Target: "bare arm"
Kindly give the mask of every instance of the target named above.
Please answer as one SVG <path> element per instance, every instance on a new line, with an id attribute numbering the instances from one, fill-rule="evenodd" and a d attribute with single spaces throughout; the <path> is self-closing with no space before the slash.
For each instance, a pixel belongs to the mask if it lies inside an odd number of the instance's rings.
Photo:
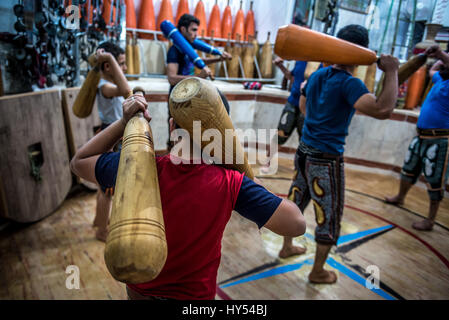
<path id="1" fill-rule="evenodd" d="M 204 58 L 202 59 L 206 65 L 207 65 L 219 62 L 223 60 L 221 57 L 216 57 L 218 58 Z"/>
<path id="2" fill-rule="evenodd" d="M 97 161 L 101 154 L 109 151 L 118 141 L 122 137 L 126 124 L 133 115 L 138 111 L 143 111 L 144 115 L 147 120 L 151 119 L 146 110 L 147 103 L 142 95 L 134 95 L 123 102 L 124 115 L 122 119 L 116 121 L 91 139 L 77 151 L 70 163 L 71 170 L 76 175 L 88 181 L 97 183 L 95 175 L 95 166 Z M 131 100 L 133 96 L 135 100 Z"/>
<path id="3" fill-rule="evenodd" d="M 105 62 L 108 63 L 112 71 L 113 80 L 114 84 L 107 84 L 101 87 L 103 96 L 110 98 L 120 96 L 126 97 L 130 90 L 128 83 L 125 76 L 120 67 L 117 61 L 112 54 L 104 51 L 104 49 L 99 49 L 97 52 L 97 60 L 100 65 Z"/>
<path id="4" fill-rule="evenodd" d="M 291 81 L 293 77 L 291 72 L 283 65 L 284 60 L 278 57 L 272 62 L 283 72 L 283 73 L 287 80 Z"/>
<path id="5" fill-rule="evenodd" d="M 289 200 L 283 199 L 279 206 L 264 226 L 266 228 L 280 235 L 286 236 L 290 236 L 295 237 L 304 234 L 306 229 L 306 225 L 304 217 L 296 204 Z M 254 182 L 262 186 L 263 186 L 262 182 L 258 178 L 254 177 Z"/>
<path id="6" fill-rule="evenodd" d="M 167 77 L 170 84 L 172 86 L 176 85 L 177 83 L 186 78 L 190 77 L 192 76 L 184 76 L 176 74 L 178 73 L 179 64 L 177 63 L 168 63 L 167 66 Z"/>
<path id="7" fill-rule="evenodd" d="M 441 66 L 445 65 L 444 64 L 441 60 L 438 60 L 431 68 L 429 71 L 429 75 L 432 79 L 436 72 L 438 72 L 440 70 Z"/>
<path id="8" fill-rule="evenodd" d="M 437 71 L 439 71 L 442 66 L 444 66 L 449 67 L 449 54 L 441 50 L 441 47 L 438 45 L 434 45 L 426 49 L 426 54 L 430 57 L 439 59 L 439 61 L 433 65 L 431 69 L 429 71 L 429 76 L 432 78 Z"/>
<path id="9" fill-rule="evenodd" d="M 385 76 L 382 91 L 377 99 L 375 95 L 368 93 L 359 98 L 354 105 L 355 109 L 369 116 L 379 119 L 385 119 L 389 118 L 395 107 L 398 93 L 398 73 L 397 73 L 399 64 L 398 60 L 392 56 L 388 55 L 382 55 L 380 61 L 379 68 L 385 72 Z"/>
<path id="10" fill-rule="evenodd" d="M 188 78 L 196 76 L 194 75 L 177 75 L 178 71 L 179 65 L 178 63 L 168 63 L 167 66 L 167 77 L 169 82 L 172 87 L 182 80 Z M 207 66 L 202 69 L 200 74 L 198 76 L 205 79 L 205 78 L 210 77 L 213 81 L 213 76 L 211 71 Z"/>
<path id="11" fill-rule="evenodd" d="M 202 59 L 205 63 L 207 65 L 219 62 L 226 60 L 230 60 L 232 59 L 232 55 L 225 51 L 224 51 L 221 56 L 214 58 L 204 58 Z"/>
<path id="12" fill-rule="evenodd" d="M 304 217 L 296 204 L 289 200 L 283 199 L 278 207 L 271 217 L 264 226 L 268 229 L 280 235 L 292 237 L 300 236 L 304 234 L 306 230 L 306 223 Z"/>

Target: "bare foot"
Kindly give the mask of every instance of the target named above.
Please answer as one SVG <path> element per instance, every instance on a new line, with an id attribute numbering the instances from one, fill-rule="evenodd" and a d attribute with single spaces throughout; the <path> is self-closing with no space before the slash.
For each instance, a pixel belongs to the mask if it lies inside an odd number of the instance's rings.
<path id="1" fill-rule="evenodd" d="M 335 272 L 322 269 L 324 270 L 322 270 L 318 272 L 313 271 L 309 274 L 309 278 L 308 276 L 310 282 L 316 284 L 332 284 L 336 282 L 337 280 L 337 276 Z"/>
<path id="2" fill-rule="evenodd" d="M 269 165 L 266 165 L 260 168 L 260 172 L 264 174 L 269 174 L 270 172 L 270 163 L 267 164 Z"/>
<path id="3" fill-rule="evenodd" d="M 96 232 L 96 239 L 97 239 L 103 242 L 106 242 L 107 234 L 108 236 L 108 231 L 107 229 L 101 230 L 99 227 Z"/>
<path id="4" fill-rule="evenodd" d="M 290 245 L 292 246 L 284 246 L 279 253 L 279 257 L 282 258 L 287 258 L 292 256 L 304 254 L 305 253 L 307 249 L 298 246 L 294 246 Z"/>
<path id="5" fill-rule="evenodd" d="M 433 228 L 434 223 L 430 220 L 429 219 L 425 219 L 419 222 L 414 222 L 412 225 L 413 228 L 420 231 L 431 231 Z"/>
<path id="6" fill-rule="evenodd" d="M 403 205 L 404 203 L 404 199 L 400 199 L 398 195 L 391 197 L 385 197 L 385 202 L 389 204 L 396 205 Z"/>

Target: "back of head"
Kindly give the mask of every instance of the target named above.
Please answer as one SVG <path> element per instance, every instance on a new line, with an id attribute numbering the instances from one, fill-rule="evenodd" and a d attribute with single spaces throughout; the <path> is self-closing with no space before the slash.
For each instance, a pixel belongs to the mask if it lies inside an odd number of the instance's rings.
<path id="1" fill-rule="evenodd" d="M 337 38 L 359 45 L 366 48 L 369 46 L 369 39 L 368 30 L 364 27 L 360 25 L 351 24 L 346 26 L 339 30 L 337 34 Z"/>
<path id="2" fill-rule="evenodd" d="M 185 27 L 187 30 L 191 23 L 194 23 L 198 25 L 198 26 L 200 25 L 200 21 L 195 16 L 188 14 L 183 14 L 180 19 L 179 19 L 177 28 L 178 28 L 179 31 L 181 27 Z"/>
<path id="3" fill-rule="evenodd" d="M 121 47 L 109 41 L 106 41 L 101 43 L 100 44 L 97 48 L 97 50 L 100 49 L 104 49 L 104 51 L 111 53 L 117 60 L 120 54 L 124 54 L 125 52 Z"/>
<path id="4" fill-rule="evenodd" d="M 109 41 L 107 41 L 100 43 L 101 44 L 97 47 L 97 51 L 99 49 L 105 49 L 103 50 L 113 55 L 116 60 L 118 61 L 118 57 L 122 54 L 125 54 L 125 51 L 119 46 Z M 102 69 L 103 71 L 103 67 L 102 65 Z"/>

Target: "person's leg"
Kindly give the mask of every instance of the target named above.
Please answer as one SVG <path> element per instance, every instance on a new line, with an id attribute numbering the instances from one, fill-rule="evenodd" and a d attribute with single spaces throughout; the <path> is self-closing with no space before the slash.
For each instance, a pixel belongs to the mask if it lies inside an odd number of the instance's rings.
<path id="1" fill-rule="evenodd" d="M 416 182 L 422 171 L 422 163 L 420 154 L 421 141 L 418 136 L 414 137 L 408 148 L 406 155 L 405 154 L 404 164 L 402 168 L 401 175 L 399 190 L 397 194 L 393 196 L 389 197 L 385 197 L 385 202 L 390 204 L 397 205 L 403 205 L 405 197 L 410 189 Z"/>
<path id="2" fill-rule="evenodd" d="M 306 156 L 298 150 L 295 156 L 295 175 L 291 187 L 290 187 L 288 199 L 296 203 L 303 214 L 304 210 L 310 201 L 310 193 L 308 189 L 307 182 L 305 178 L 305 160 Z M 306 252 L 306 248 L 301 247 L 293 245 L 293 237 L 284 237 L 283 241 L 283 245 L 279 253 L 279 258 L 287 258 L 293 256 L 302 254 Z"/>
<path id="3" fill-rule="evenodd" d="M 293 245 L 293 237 L 289 237 L 285 236 L 283 238 L 283 245 L 279 253 L 279 257 L 284 259 L 292 256 L 304 254 L 307 250 L 307 249 L 302 247 Z"/>
<path id="4" fill-rule="evenodd" d="M 97 228 L 96 234 L 96 238 L 101 241 L 105 242 L 108 232 L 108 226 L 109 216 L 112 204 L 112 200 L 110 196 L 106 195 L 101 189 L 97 193 L 97 197 L 96 216 L 94 220 L 94 224 Z"/>
<path id="5" fill-rule="evenodd" d="M 447 168 L 448 164 L 448 151 L 449 147 L 448 138 L 436 138 L 432 139 L 426 139 L 423 141 L 422 154 L 424 176 L 428 184 L 428 193 L 430 201 L 429 208 L 428 217 L 418 222 L 412 224 L 413 228 L 420 231 L 431 231 L 433 227 L 440 203 L 444 195 L 444 190 L 448 176 L 448 172 Z"/>
<path id="6" fill-rule="evenodd" d="M 324 269 L 324 265 L 327 259 L 329 253 L 333 245 L 329 245 L 321 244 L 317 243 L 317 245 L 314 263 L 312 270 L 308 277 L 310 282 L 314 283 L 323 284 L 331 284 L 337 282 L 337 276 L 335 272 Z"/>
<path id="7" fill-rule="evenodd" d="M 389 197 L 385 197 L 385 201 L 390 204 L 399 205 L 403 205 L 405 197 L 412 186 L 414 184 L 410 181 L 405 179 L 401 176 L 400 182 L 399 191 L 395 196 Z"/>
<path id="8" fill-rule="evenodd" d="M 433 228 L 434 223 L 437 213 L 439 207 L 440 201 L 434 200 L 430 200 L 429 211 L 428 218 L 422 220 L 418 222 L 414 222 L 412 225 L 413 228 L 420 231 L 431 231 Z"/>
<path id="9" fill-rule="evenodd" d="M 317 225 L 315 232 L 315 238 L 317 245 L 314 263 L 312 270 L 309 275 L 309 281 L 312 283 L 331 284 L 337 282 L 337 277 L 335 273 L 324 269 L 324 265 L 332 246 L 336 244 L 338 240 L 340 232 L 341 220 L 343 214 L 344 200 L 344 167 L 342 158 L 334 159 L 323 159 L 309 157 L 307 164 L 308 172 L 307 177 L 314 208 Z"/>

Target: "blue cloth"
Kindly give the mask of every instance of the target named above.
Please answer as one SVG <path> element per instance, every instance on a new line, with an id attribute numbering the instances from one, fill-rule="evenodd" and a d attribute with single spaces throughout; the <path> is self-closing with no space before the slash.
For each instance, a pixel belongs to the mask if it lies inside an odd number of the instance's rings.
<path id="1" fill-rule="evenodd" d="M 432 88 L 429 92 L 422 106 L 418 120 L 417 127 L 421 129 L 449 129 L 449 80 L 443 80 L 439 72 L 436 72 L 433 77 L 432 80 L 434 84 Z"/>
<path id="2" fill-rule="evenodd" d="M 194 66 L 195 68 L 193 61 L 191 61 L 189 57 L 177 49 L 175 45 L 174 45 L 172 46 L 171 46 L 167 53 L 167 64 L 170 63 L 176 63 L 179 65 L 178 70 L 178 75 L 194 75 Z"/>
<path id="3" fill-rule="evenodd" d="M 304 73 L 306 69 L 307 63 L 306 61 L 296 61 L 294 68 L 291 72 L 294 78 L 294 81 L 291 89 L 291 93 L 288 99 L 288 102 L 292 105 L 296 107 L 299 107 L 300 89 L 301 84 L 304 80 Z"/>
<path id="4" fill-rule="evenodd" d="M 235 205 L 234 210 L 246 218 L 254 222 L 261 228 L 269 219 L 281 203 L 282 199 L 267 191 L 264 187 L 257 184 L 250 179 L 244 176 Z M 109 152 L 101 155 L 96 162 L 95 171 L 96 180 L 103 189 L 110 188 L 114 188 L 115 186 L 120 156 L 120 152 Z"/>
<path id="5" fill-rule="evenodd" d="M 301 139 L 307 145 L 317 149 L 324 153 L 339 155 L 343 154 L 344 150 L 345 139 L 348 133 L 348 128 L 355 112 L 354 105 L 357 100 L 365 94 L 369 93 L 368 89 L 360 79 L 354 77 L 346 71 L 334 68 L 331 66 L 321 69 L 313 73 L 310 77 L 305 88 L 306 100 L 306 115 Z"/>

